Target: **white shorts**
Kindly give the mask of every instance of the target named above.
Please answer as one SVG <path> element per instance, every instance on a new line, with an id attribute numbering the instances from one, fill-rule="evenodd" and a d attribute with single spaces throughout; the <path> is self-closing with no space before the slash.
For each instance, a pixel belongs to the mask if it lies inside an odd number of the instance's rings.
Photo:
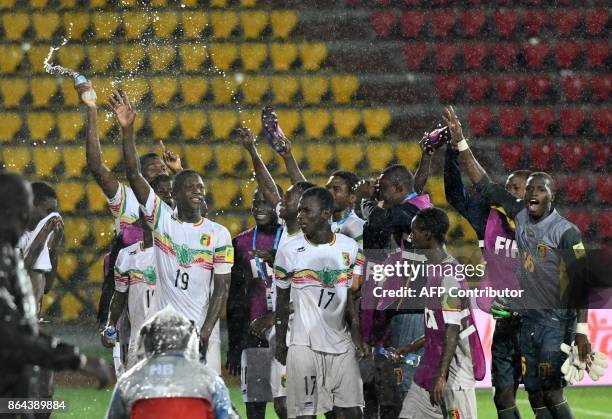
<path id="1" fill-rule="evenodd" d="M 287 409 L 289 418 L 321 414 L 331 411 L 334 406 L 346 408 L 363 406 L 363 388 L 357 359 L 354 350 L 341 354 L 331 354 L 314 351 L 306 346 L 293 345 L 289 347 L 287 359 L 288 384 L 287 393 Z"/>
<path id="2" fill-rule="evenodd" d="M 220 327 L 219 322 L 217 322 L 210 336 L 206 353 L 206 365 L 210 368 L 214 370 L 217 374 L 221 375 L 221 350 L 220 331 Z"/>
<path id="3" fill-rule="evenodd" d="M 267 402 L 272 401 L 272 396 L 270 383 L 271 361 L 272 356 L 269 348 L 247 348 L 242 351 L 241 358 L 241 389 L 242 397 L 244 402 Z"/>
<path id="4" fill-rule="evenodd" d="M 433 406 L 430 401 L 429 392 L 417 384 L 413 382 L 408 391 L 404 399 L 401 412 L 398 418 L 405 419 L 442 419 L 446 418 L 469 419 L 477 419 L 477 412 L 475 392 L 474 388 L 468 389 L 446 389 L 444 400 L 446 411 L 443 413 L 442 407 L 438 405 Z"/>

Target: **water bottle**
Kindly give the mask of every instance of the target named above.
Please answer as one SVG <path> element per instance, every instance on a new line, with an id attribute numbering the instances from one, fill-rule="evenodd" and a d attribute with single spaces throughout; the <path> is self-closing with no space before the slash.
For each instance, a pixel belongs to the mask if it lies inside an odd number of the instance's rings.
<path id="1" fill-rule="evenodd" d="M 278 123 L 278 118 L 274 110 L 271 106 L 266 106 L 262 111 L 261 119 L 262 121 L 263 133 L 269 143 L 277 152 L 281 153 L 285 151 L 286 147 L 284 141 L 286 137 L 283 132 Z"/>
<path id="2" fill-rule="evenodd" d="M 400 355 L 396 353 L 394 348 L 390 348 L 386 349 L 383 347 L 378 347 L 376 353 L 394 361 L 400 363 L 416 367 L 420 364 L 420 356 L 414 353 L 409 353 L 404 355 Z"/>
<path id="3" fill-rule="evenodd" d="M 108 341 L 114 344 L 117 342 L 117 331 L 115 327 L 113 326 L 108 326 L 103 332 L 106 339 Z"/>
<path id="4" fill-rule="evenodd" d="M 93 90 L 89 90 L 82 93 L 81 98 L 84 102 L 91 101 L 95 101 L 97 98 L 95 91 L 92 89 Z M 75 82 L 75 87 L 77 87 L 88 82 L 88 81 L 86 77 L 80 74 L 76 73 L 74 76 Z"/>

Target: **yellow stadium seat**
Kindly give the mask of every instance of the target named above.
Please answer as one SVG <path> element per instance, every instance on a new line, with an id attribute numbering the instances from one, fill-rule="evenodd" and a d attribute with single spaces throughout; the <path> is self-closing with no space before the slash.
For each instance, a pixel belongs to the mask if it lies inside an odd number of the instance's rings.
<path id="1" fill-rule="evenodd" d="M 210 113 L 210 122 L 214 138 L 221 139 L 225 139 L 229 137 L 231 133 L 235 128 L 238 121 L 235 112 L 231 111 L 214 111 Z"/>
<path id="2" fill-rule="evenodd" d="M 142 12 L 128 11 L 123 14 L 123 25 L 125 29 L 126 39 L 140 39 L 144 31 L 150 26 L 151 22 L 151 12 Z"/>
<path id="3" fill-rule="evenodd" d="M 15 5 L 16 0 L 0 0 L 0 10 L 5 9 L 10 9 L 14 7 Z"/>
<path id="4" fill-rule="evenodd" d="M 173 34 L 177 27 L 178 23 L 178 17 L 176 12 L 168 11 L 166 12 L 159 12 L 153 20 L 153 26 L 155 33 L 155 37 L 164 39 L 167 38 L 172 38 Z"/>
<path id="5" fill-rule="evenodd" d="M 59 88 L 61 92 L 63 99 L 63 105 L 70 107 L 75 107 L 79 105 L 79 98 L 77 92 L 74 87 L 74 83 L 72 79 L 62 78 L 59 82 Z M 97 86 L 93 86 L 97 90 Z"/>
<path id="6" fill-rule="evenodd" d="M 277 113 L 279 124 L 282 129 L 284 134 L 289 138 L 291 138 L 296 129 L 300 126 L 301 119 L 299 111 L 289 110 L 279 110 L 275 113 Z"/>
<path id="7" fill-rule="evenodd" d="M 266 44 L 244 43 L 241 47 L 241 51 L 240 51 L 242 63 L 242 67 L 244 71 L 258 71 L 263 63 L 266 59 L 268 53 Z"/>
<path id="8" fill-rule="evenodd" d="M 165 139 L 169 138 L 169 135 L 176 125 L 177 121 L 176 114 L 173 112 L 155 112 L 150 115 L 150 123 L 153 133 L 153 137 L 156 139 Z"/>
<path id="9" fill-rule="evenodd" d="M 143 59 L 145 55 L 145 51 L 142 45 L 135 43 L 128 44 L 123 44 L 118 47 L 118 55 L 122 70 L 132 71 L 136 70 Z"/>
<path id="10" fill-rule="evenodd" d="M 60 24 L 60 16 L 56 13 L 48 11 L 43 12 L 37 12 L 33 14 L 32 18 L 32 22 L 36 35 L 36 39 L 41 40 L 50 40 Z"/>
<path id="11" fill-rule="evenodd" d="M 169 64 L 173 62 L 176 56 L 176 48 L 172 45 L 154 45 L 152 44 L 148 46 L 148 54 L 149 60 L 152 66 L 153 70 L 158 71 L 165 71 Z"/>
<path id="12" fill-rule="evenodd" d="M 2 94 L 3 100 L 3 104 L 5 108 L 17 107 L 20 106 L 20 102 L 24 95 L 28 92 L 29 88 L 27 80 L 23 79 L 2 79 L 0 82 L 0 91 Z"/>
<path id="13" fill-rule="evenodd" d="M 119 3 L 121 7 L 126 8 L 134 8 L 140 5 L 137 1 L 138 0 L 119 0 Z"/>
<path id="14" fill-rule="evenodd" d="M 57 121 L 58 129 L 60 134 L 60 138 L 65 141 L 73 141 L 78 140 L 77 136 L 82 129 L 84 125 L 84 118 L 82 112 L 60 112 L 57 117 Z"/>
<path id="15" fill-rule="evenodd" d="M 421 157 L 421 150 L 418 144 L 413 142 L 409 143 L 402 142 L 396 145 L 396 152 L 397 160 L 402 164 L 412 170 L 415 170 L 419 161 Z"/>
<path id="16" fill-rule="evenodd" d="M 231 209 L 232 207 L 231 202 L 240 195 L 239 182 L 235 180 L 226 178 L 224 179 L 216 179 L 209 181 L 210 185 L 206 192 L 212 195 L 213 201 L 212 206 L 214 210 L 225 209 Z"/>
<path id="17" fill-rule="evenodd" d="M 155 77 L 157 78 L 152 78 L 150 82 L 151 86 L 151 91 L 156 105 L 166 105 L 170 102 L 177 92 L 177 82 L 176 78 L 162 77 Z"/>
<path id="18" fill-rule="evenodd" d="M 238 22 L 238 18 L 236 13 L 231 11 L 214 11 L 210 13 L 210 21 L 212 25 L 213 33 L 214 38 L 221 39 L 228 38 L 231 34 L 234 28 Z"/>
<path id="19" fill-rule="evenodd" d="M 382 137 L 391 120 L 391 116 L 388 110 L 383 108 L 378 109 L 367 109 L 363 111 L 363 119 L 365 127 L 369 136 L 374 137 Z"/>
<path id="20" fill-rule="evenodd" d="M 201 104 L 203 96 L 207 93 L 208 89 L 208 83 L 206 79 L 200 76 L 193 77 L 183 77 L 181 80 L 181 92 L 183 99 L 183 103 L 188 105 L 192 105 Z"/>
<path id="21" fill-rule="evenodd" d="M 254 135 L 258 135 L 261 131 L 261 111 L 239 111 L 239 125 L 247 128 L 251 130 Z"/>
<path id="22" fill-rule="evenodd" d="M 243 218 L 237 216 L 223 215 L 221 216 L 215 216 L 214 218 L 215 222 L 219 223 L 228 229 L 232 237 L 234 237 L 245 229 L 244 223 L 243 222 Z"/>
<path id="23" fill-rule="evenodd" d="M 92 15 L 93 26 L 94 26 L 96 37 L 99 40 L 104 40 L 112 38 L 121 20 L 119 13 L 109 12 L 97 12 Z"/>
<path id="24" fill-rule="evenodd" d="M 329 125 L 330 121 L 330 115 L 326 110 L 322 109 L 308 109 L 303 111 L 303 120 L 304 128 L 308 137 L 315 138 L 320 138 L 323 134 L 326 129 Z"/>
<path id="25" fill-rule="evenodd" d="M 210 6 L 213 7 L 220 7 L 218 8 L 226 7 L 227 5 L 228 0 L 211 0 L 210 2 Z"/>
<path id="26" fill-rule="evenodd" d="M 55 147 L 35 147 L 32 153 L 37 177 L 52 177 L 54 168 L 60 163 L 61 157 L 61 151 Z"/>
<path id="27" fill-rule="evenodd" d="M 240 2 L 241 6 L 246 7 L 255 7 L 257 3 L 257 0 L 240 0 Z"/>
<path id="28" fill-rule="evenodd" d="M 189 145 L 185 146 L 182 154 L 186 159 L 189 164 L 188 167 L 200 173 L 204 171 L 204 169 L 208 164 L 212 158 L 212 151 L 210 146 L 206 145 Z"/>
<path id="29" fill-rule="evenodd" d="M 276 76 L 272 78 L 271 85 L 275 103 L 286 104 L 292 103 L 295 95 L 300 85 L 299 81 L 297 78 L 290 76 Z"/>
<path id="30" fill-rule="evenodd" d="M 229 70 L 237 58 L 238 50 L 236 44 L 228 43 L 222 44 L 212 44 L 209 48 L 209 53 L 213 63 L 214 67 L 219 70 L 225 71 Z"/>
<path id="31" fill-rule="evenodd" d="M 192 44 L 187 43 L 179 45 L 179 53 L 181 61 L 182 66 L 185 70 L 193 72 L 199 70 L 202 64 L 206 59 L 208 54 L 207 49 L 205 45 L 197 44 L 196 43 Z"/>
<path id="32" fill-rule="evenodd" d="M 225 144 L 221 145 L 217 145 L 214 149 L 214 153 L 215 161 L 217 165 L 219 174 L 234 174 L 236 170 L 236 166 L 243 161 L 243 151 L 242 147 L 234 144 Z"/>
<path id="33" fill-rule="evenodd" d="M 182 132 L 182 135 L 184 139 L 194 140 L 199 138 L 202 131 L 207 123 L 207 118 L 205 113 L 201 111 L 186 111 L 180 113 L 178 118 L 180 127 Z"/>
<path id="34" fill-rule="evenodd" d="M 333 122 L 335 131 L 337 137 L 347 138 L 352 137 L 355 130 L 358 126 L 360 122 L 361 116 L 359 110 L 353 109 L 348 109 L 344 110 L 333 110 Z"/>
<path id="35" fill-rule="evenodd" d="M 276 38 L 286 39 L 293 31 L 295 27 L 298 22 L 298 18 L 297 14 L 293 11 L 289 10 L 275 10 L 271 12 L 271 23 L 273 36 Z"/>
<path id="36" fill-rule="evenodd" d="M 308 76 L 301 79 L 302 92 L 305 103 L 314 104 L 320 103 L 322 97 L 328 90 L 329 86 L 329 82 L 327 78 L 323 77 L 316 77 Z"/>
<path id="37" fill-rule="evenodd" d="M 60 305 L 62 312 L 62 321 L 68 321 L 75 320 L 79 318 L 82 310 L 83 310 L 83 304 L 80 298 L 77 298 L 73 293 L 67 292 L 61 298 Z M 96 4 L 100 0 L 95 0 Z M 92 1 L 93 6 L 94 1 Z"/>
<path id="38" fill-rule="evenodd" d="M 21 46 L 13 45 L 0 45 L 0 56 L 2 56 L 2 60 L 0 60 L 0 72 L 3 73 L 10 74 L 14 73 L 16 69 L 23 60 L 24 52 Z"/>
<path id="39" fill-rule="evenodd" d="M 328 52 L 325 43 L 305 43 L 300 45 L 300 55 L 302 62 L 302 67 L 306 70 L 319 70 L 321 63 L 327 56 Z"/>
<path id="40" fill-rule="evenodd" d="M 357 77 L 353 75 L 334 75 L 331 79 L 331 87 L 336 103 L 341 103 L 343 104 L 351 102 L 355 93 L 356 93 L 359 86 L 359 82 Z"/>
<path id="41" fill-rule="evenodd" d="M 430 177 L 427 183 L 425 191 L 431 196 L 433 204 L 439 207 L 443 207 L 447 206 L 445 195 L 443 178 L 437 177 Z"/>
<path id="42" fill-rule="evenodd" d="M 85 51 L 82 45 L 67 45 L 60 48 L 57 52 L 59 61 L 62 66 L 72 69 L 77 70 L 79 69 L 85 57 Z"/>
<path id="43" fill-rule="evenodd" d="M 54 95 L 57 89 L 57 83 L 56 79 L 49 77 L 42 78 L 32 78 L 30 86 L 32 98 L 32 103 L 34 107 L 48 107 L 50 98 Z"/>
<path id="44" fill-rule="evenodd" d="M 78 178 L 83 175 L 83 171 L 87 163 L 86 164 L 85 152 L 84 147 L 78 146 L 74 147 L 63 147 L 62 152 L 64 157 L 64 161 L 65 175 L 71 178 Z"/>
<path id="45" fill-rule="evenodd" d="M 22 125 L 21 117 L 16 113 L 0 113 L 0 119 L 2 122 L 0 125 L 0 141 L 4 142 L 12 140 L 13 136 L 19 131 Z"/>
<path id="46" fill-rule="evenodd" d="M 244 97 L 245 102 L 248 104 L 258 104 L 261 102 L 261 98 L 267 93 L 269 87 L 269 83 L 267 77 L 263 76 L 255 76 L 251 77 L 245 77 L 241 87 Z"/>
<path id="47" fill-rule="evenodd" d="M 297 45 L 288 43 L 272 43 L 270 46 L 270 55 L 272 60 L 274 71 L 288 71 L 297 58 L 298 52 Z"/>
<path id="48" fill-rule="evenodd" d="M 107 0 L 90 0 L 90 4 L 92 8 L 106 8 L 107 2 Z"/>
<path id="49" fill-rule="evenodd" d="M 221 76 L 212 78 L 211 82 L 211 86 L 214 98 L 215 104 L 227 104 L 231 103 L 232 98 L 237 92 L 237 82 L 231 77 L 222 77 Z"/>
<path id="50" fill-rule="evenodd" d="M 102 219 L 98 218 L 93 220 L 93 233 L 96 245 L 99 248 L 106 248 L 110 243 L 114 236 L 114 228 L 113 223 L 111 219 Z"/>
<path id="51" fill-rule="evenodd" d="M 98 256 L 93 258 L 93 263 L 88 266 L 89 272 L 98 273 L 98 274 L 89 275 L 88 278 L 90 282 L 96 284 L 100 284 L 104 282 L 104 275 L 101 274 L 104 272 L 104 256 Z M 92 303 L 95 304 L 99 301 L 99 296 L 98 299 L 94 298 L 91 299 Z"/>
<path id="52" fill-rule="evenodd" d="M 30 163 L 31 159 L 31 154 L 29 148 L 21 147 L 5 147 L 3 153 L 3 160 L 5 167 L 6 171 L 22 174 L 26 166 Z"/>
<path id="53" fill-rule="evenodd" d="M 30 63 L 32 73 L 40 73 L 44 72 L 43 64 L 49 52 L 49 47 L 46 45 L 36 45 L 31 47 L 28 51 L 28 59 Z"/>
<path id="54" fill-rule="evenodd" d="M 31 8 L 36 9 L 41 9 L 46 7 L 47 5 L 47 0 L 30 0 L 30 4 Z"/>
<path id="55" fill-rule="evenodd" d="M 363 146 L 358 143 L 353 144 L 337 144 L 335 147 L 335 154 L 337 158 L 339 168 L 344 170 L 355 171 L 360 162 L 364 159 Z"/>
<path id="56" fill-rule="evenodd" d="M 75 248 L 79 248 L 89 235 L 90 229 L 88 220 L 81 218 L 67 217 L 64 221 L 64 227 L 65 243 L 69 249 Z M 62 260 L 65 255 L 62 255 Z"/>
<path id="57" fill-rule="evenodd" d="M 64 253 L 58 260 L 58 273 L 62 279 L 67 280 L 76 270 L 78 266 L 78 261 L 76 255 L 68 253 Z M 83 223 L 87 225 L 87 221 Z M 69 238 L 67 235 L 67 241 Z"/>
<path id="58" fill-rule="evenodd" d="M 102 212 L 107 210 L 107 202 L 103 192 L 96 182 L 92 181 L 86 185 L 87 193 L 88 206 L 90 211 L 97 212 Z"/>
<path id="59" fill-rule="evenodd" d="M 115 57 L 115 49 L 113 45 L 98 44 L 96 45 L 88 46 L 87 51 L 88 57 L 91 64 L 93 71 L 99 73 L 105 73 L 108 67 Z"/>
<path id="60" fill-rule="evenodd" d="M 182 0 L 181 3 L 182 7 L 184 5 L 185 7 L 190 8 L 195 8 L 199 7 L 199 1 L 197 0 Z"/>
<path id="61" fill-rule="evenodd" d="M 102 159 L 105 165 L 111 170 L 121 161 L 123 157 L 121 148 L 117 146 L 109 147 L 107 146 L 103 148 Z"/>
<path id="62" fill-rule="evenodd" d="M 83 184 L 79 182 L 62 182 L 57 185 L 57 191 L 58 199 L 62 212 L 74 212 L 76 209 L 76 207 L 83 198 L 84 192 Z"/>
<path id="63" fill-rule="evenodd" d="M 151 0 L 151 6 L 158 8 L 163 8 L 167 6 L 168 0 Z"/>
<path id="64" fill-rule="evenodd" d="M 268 13 L 264 11 L 260 10 L 254 11 L 245 11 L 241 12 L 240 17 L 242 27 L 243 31 L 243 38 L 248 39 L 258 39 L 262 31 L 264 30 L 268 23 Z"/>
<path id="65" fill-rule="evenodd" d="M 128 96 L 133 103 L 138 103 L 147 92 L 148 92 L 149 88 L 146 78 L 135 78 L 124 83 L 122 87 L 124 91 Z"/>
<path id="66" fill-rule="evenodd" d="M 146 118 L 150 116 L 148 113 L 144 113 L 141 115 L 137 114 L 135 119 L 134 126 L 134 131 L 137 135 L 140 130 L 145 124 Z"/>
<path id="67" fill-rule="evenodd" d="M 242 202 L 245 207 L 249 207 L 252 201 L 253 195 L 255 190 L 258 186 L 256 180 L 247 179 L 249 180 L 244 180 L 240 182 L 240 187 L 242 198 Z"/>
<path id="68" fill-rule="evenodd" d="M 64 25 L 64 30 L 66 34 L 70 34 L 70 39 L 74 39 L 77 40 L 81 39 L 84 33 L 90 26 L 90 15 L 85 12 L 65 12 L 63 17 Z"/>
<path id="69" fill-rule="evenodd" d="M 4 13 L 2 16 L 2 23 L 4 30 L 4 35 L 7 40 L 14 41 L 21 41 L 23 33 L 27 30 L 30 25 L 30 16 L 26 13 Z"/>
<path id="70" fill-rule="evenodd" d="M 390 162 L 393 158 L 393 149 L 391 144 L 387 143 L 382 143 L 378 142 L 376 143 L 371 143 L 367 145 L 365 154 L 368 158 L 370 170 L 374 172 L 380 172 L 389 165 Z"/>
<path id="71" fill-rule="evenodd" d="M 306 148 L 306 155 L 309 167 L 311 172 L 319 174 L 328 173 L 328 164 L 332 161 L 334 154 L 332 146 L 328 144 L 322 143 L 317 143 L 313 144 L 309 144 Z"/>
<path id="72" fill-rule="evenodd" d="M 191 39 L 200 37 L 203 30 L 206 26 L 208 22 L 208 16 L 206 13 L 198 11 L 189 11 L 187 12 L 183 12 L 181 21 L 182 23 L 184 36 Z"/>
<path id="73" fill-rule="evenodd" d="M 99 137 L 101 140 L 106 139 L 109 132 L 114 125 L 115 122 L 114 117 L 110 117 L 106 115 L 100 115 L 97 119 L 97 123 L 98 127 Z"/>
<path id="74" fill-rule="evenodd" d="M 96 92 L 98 100 L 108 100 L 112 92 L 116 90 L 118 86 L 114 79 L 108 78 L 102 78 L 94 77 L 91 81 Z M 99 116 L 98 120 L 100 118 L 100 114 Z"/>
<path id="75" fill-rule="evenodd" d="M 28 113 L 27 117 L 30 136 L 33 140 L 41 141 L 46 140 L 49 133 L 55 126 L 55 119 L 52 113 L 46 112 L 42 112 L 38 113 Z"/>

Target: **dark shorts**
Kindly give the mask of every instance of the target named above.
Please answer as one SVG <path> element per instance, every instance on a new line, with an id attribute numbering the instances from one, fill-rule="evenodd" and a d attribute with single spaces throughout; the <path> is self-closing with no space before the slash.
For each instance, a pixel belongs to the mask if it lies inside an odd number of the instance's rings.
<path id="1" fill-rule="evenodd" d="M 491 350 L 492 356 L 491 372 L 493 386 L 497 389 L 512 386 L 519 386 L 522 377 L 521 370 L 521 355 L 519 341 L 521 326 L 520 317 L 516 316 L 508 319 L 498 319 L 496 322 Z"/>
<path id="2" fill-rule="evenodd" d="M 567 356 L 560 349 L 561 343 L 571 344 L 575 330 L 575 322 L 556 322 L 552 325 L 546 325 L 535 323 L 523 318 L 521 326 L 520 344 L 521 348 L 521 366 L 525 388 L 528 392 L 553 390 L 563 388 L 566 384 L 561 372 L 561 367 Z"/>

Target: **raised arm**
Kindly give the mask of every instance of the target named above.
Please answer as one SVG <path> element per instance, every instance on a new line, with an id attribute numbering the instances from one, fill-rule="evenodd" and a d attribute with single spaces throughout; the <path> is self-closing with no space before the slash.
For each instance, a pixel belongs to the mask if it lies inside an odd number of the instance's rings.
<path id="1" fill-rule="evenodd" d="M 307 180 L 301 171 L 293 154 L 291 148 L 291 143 L 287 138 L 283 139 L 284 149 L 279 153 L 283 159 L 292 184 L 299 182 L 306 182 Z"/>
<path id="2" fill-rule="evenodd" d="M 424 142 L 428 136 L 426 132 L 420 143 L 422 152 L 420 161 L 414 176 L 414 190 L 420 195 L 423 191 L 427 182 L 430 170 L 433 153 L 426 150 L 424 146 Z"/>
<path id="3" fill-rule="evenodd" d="M 248 128 L 239 128 L 237 132 L 242 144 L 249 154 L 252 160 L 258 186 L 264 195 L 265 199 L 274 206 L 281 200 L 281 197 L 272 176 L 269 172 L 257 150 L 255 142 L 255 138 Z"/>

